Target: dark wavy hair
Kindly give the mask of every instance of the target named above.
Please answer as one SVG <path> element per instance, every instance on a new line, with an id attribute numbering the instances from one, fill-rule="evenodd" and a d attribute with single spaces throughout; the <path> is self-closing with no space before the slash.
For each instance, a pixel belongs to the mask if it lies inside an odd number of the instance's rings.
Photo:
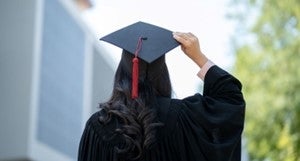
<path id="1" fill-rule="evenodd" d="M 170 98 L 172 90 L 168 70 L 165 61 L 165 56 L 163 56 L 151 63 L 148 63 L 140 59 L 139 62 L 139 94 L 138 98 L 134 99 L 131 98 L 132 75 L 132 63 L 133 55 L 123 49 L 122 57 L 115 74 L 114 86 L 111 98 L 107 102 L 100 104 L 100 108 L 103 109 L 106 114 L 100 118 L 100 122 L 107 124 L 114 118 L 116 118 L 122 122 L 122 126 L 115 129 L 115 136 L 122 136 L 120 138 L 124 140 L 125 145 L 117 145 L 115 148 L 116 160 L 141 160 L 145 151 L 154 147 L 156 142 L 156 132 L 159 127 L 164 125 L 158 121 L 156 110 L 157 102 L 157 97 L 166 97 Z"/>

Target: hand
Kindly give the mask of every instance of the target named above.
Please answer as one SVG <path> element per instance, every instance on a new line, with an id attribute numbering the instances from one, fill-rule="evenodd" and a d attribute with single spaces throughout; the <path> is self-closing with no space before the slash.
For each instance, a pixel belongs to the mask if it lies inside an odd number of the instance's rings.
<path id="1" fill-rule="evenodd" d="M 173 35 L 174 39 L 175 39 L 181 44 L 181 48 L 184 53 L 190 58 L 201 68 L 208 60 L 205 55 L 201 52 L 199 42 L 197 37 L 191 33 L 174 32 Z"/>

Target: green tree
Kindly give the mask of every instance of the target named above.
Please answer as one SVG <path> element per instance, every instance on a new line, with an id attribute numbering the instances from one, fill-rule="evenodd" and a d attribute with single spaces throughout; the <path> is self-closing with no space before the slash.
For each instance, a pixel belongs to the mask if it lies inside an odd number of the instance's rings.
<path id="1" fill-rule="evenodd" d="M 231 14 L 238 23 L 236 33 L 234 36 L 234 51 L 236 54 L 236 59 L 234 69 L 235 74 L 243 82 L 243 90 L 247 105 L 246 119 L 244 135 L 246 139 L 247 149 L 251 160 L 258 161 L 300 161 L 300 21 L 300 0 L 233 0 L 231 5 L 232 9 Z"/>

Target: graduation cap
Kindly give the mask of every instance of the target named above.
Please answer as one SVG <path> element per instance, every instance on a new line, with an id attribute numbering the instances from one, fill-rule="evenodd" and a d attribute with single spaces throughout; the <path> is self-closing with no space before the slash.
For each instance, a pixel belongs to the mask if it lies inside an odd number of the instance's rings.
<path id="1" fill-rule="evenodd" d="M 132 99 L 137 98 L 138 94 L 138 60 L 139 58 L 147 62 L 147 63 L 151 63 L 179 45 L 179 43 L 173 38 L 172 31 L 163 28 L 158 26 L 143 22 L 137 22 L 133 24 L 118 30 L 101 38 L 100 40 L 105 41 L 123 49 L 127 51 L 135 56 L 133 60 L 132 79 Z"/>

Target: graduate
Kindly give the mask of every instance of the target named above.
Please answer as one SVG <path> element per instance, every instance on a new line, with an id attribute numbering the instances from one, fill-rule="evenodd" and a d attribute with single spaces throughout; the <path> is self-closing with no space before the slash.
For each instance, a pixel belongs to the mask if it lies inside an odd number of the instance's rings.
<path id="1" fill-rule="evenodd" d="M 174 32 L 145 22 L 137 22 L 105 36 L 101 40 L 112 44 L 123 49 L 121 59 L 115 74 L 115 78 L 111 96 L 109 100 L 100 104 L 100 109 L 90 117 L 86 124 L 79 146 L 78 155 L 78 161 L 241 161 L 241 137 L 244 125 L 245 103 L 242 92 L 242 86 L 239 80 L 210 61 L 201 51 L 198 38 L 191 33 Z M 165 60 L 165 54 L 180 45 L 183 53 L 199 66 L 199 73 L 194 73 L 199 76 L 199 81 L 204 81 L 203 94 L 197 93 L 183 99 L 171 98 L 172 90 L 167 66 Z"/>

